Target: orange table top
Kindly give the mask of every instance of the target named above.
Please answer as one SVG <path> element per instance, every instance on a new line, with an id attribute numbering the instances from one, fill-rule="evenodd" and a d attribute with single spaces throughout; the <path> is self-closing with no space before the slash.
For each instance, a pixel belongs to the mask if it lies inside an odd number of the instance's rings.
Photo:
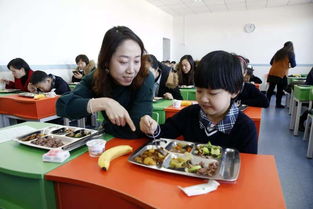
<path id="1" fill-rule="evenodd" d="M 188 197 L 177 187 L 179 185 L 184 187 L 204 183 L 206 180 L 162 172 L 132 164 L 127 161 L 127 156 L 123 156 L 112 161 L 110 167 L 109 171 L 104 171 L 99 168 L 97 164 L 97 158 L 90 158 L 87 152 L 77 158 L 53 170 L 46 174 L 45 179 L 53 181 L 81 185 L 87 187 L 106 190 L 119 193 L 123 198 L 130 198 L 134 200 L 156 208 L 166 208 L 170 209 L 179 208 L 195 208 L 199 209 L 204 208 L 250 209 L 254 207 L 271 209 L 286 208 L 274 157 L 267 155 L 241 154 L 241 168 L 238 180 L 234 183 L 222 183 L 216 191 L 203 195 Z M 117 139 L 115 138 L 107 143 L 107 148 L 117 145 L 124 144 L 130 144 L 135 150 L 147 141 L 146 139 L 128 140 Z"/>
<path id="2" fill-rule="evenodd" d="M 55 104 L 59 96 L 58 96 L 51 98 L 43 98 L 36 100 L 32 98 L 24 97 L 17 95 L 7 95 L 9 96 L 4 96 L 0 97 L 0 114 L 14 115 L 18 117 L 33 119 L 39 119 L 55 115 L 56 113 Z"/>

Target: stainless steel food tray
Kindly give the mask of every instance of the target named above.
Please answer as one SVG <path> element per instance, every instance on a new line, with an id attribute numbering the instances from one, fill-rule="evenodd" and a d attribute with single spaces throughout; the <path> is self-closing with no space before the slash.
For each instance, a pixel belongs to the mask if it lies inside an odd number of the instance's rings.
<path id="1" fill-rule="evenodd" d="M 194 151 L 198 145 L 201 144 L 185 141 L 177 140 L 161 138 L 162 139 L 158 140 L 157 139 L 158 145 L 156 145 L 151 142 L 143 146 L 135 151 L 129 156 L 128 161 L 131 163 L 148 168 L 171 173 L 200 178 L 207 179 L 213 179 L 217 180 L 230 182 L 232 181 L 236 181 L 239 175 L 240 169 L 240 156 L 238 151 L 234 149 L 228 148 L 222 149 L 222 157 L 218 159 L 212 158 L 205 158 L 200 156 L 194 155 Z M 215 175 L 211 176 L 201 175 L 194 173 L 186 172 L 182 170 L 178 170 L 169 168 L 169 161 L 172 159 L 183 154 L 171 151 L 171 145 L 176 143 L 181 143 L 190 145 L 193 144 L 193 148 L 190 153 L 192 157 L 191 161 L 197 163 L 201 161 L 205 163 L 205 164 L 216 161 L 220 164 L 219 165 L 215 173 Z M 145 151 L 149 149 L 157 149 L 160 147 L 166 149 L 168 154 L 161 165 L 146 165 L 135 161 L 135 158 L 140 155 Z"/>
<path id="2" fill-rule="evenodd" d="M 96 130 L 67 126 L 54 126 L 52 127 L 44 128 L 28 134 L 23 135 L 14 139 L 17 142 L 24 145 L 47 150 L 55 149 L 55 147 L 52 147 L 34 144 L 32 142 L 39 138 L 37 138 L 26 141 L 23 141 L 24 138 L 33 134 L 37 134 L 39 133 L 45 136 L 48 136 L 55 139 L 60 140 L 63 144 L 63 145 L 56 148 L 61 148 L 61 149 L 70 151 L 82 146 L 90 139 L 103 133 L 103 130 L 98 131 Z M 74 131 L 84 130 L 84 131 L 89 132 L 91 133 L 85 136 L 79 137 L 76 137 L 78 138 L 66 136 L 67 133 L 61 134 L 53 134 L 55 131 L 64 128 L 71 129 Z"/>

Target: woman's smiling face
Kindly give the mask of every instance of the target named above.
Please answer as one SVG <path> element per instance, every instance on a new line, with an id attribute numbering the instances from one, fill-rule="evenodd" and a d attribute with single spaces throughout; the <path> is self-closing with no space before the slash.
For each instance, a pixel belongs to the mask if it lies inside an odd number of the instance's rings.
<path id="1" fill-rule="evenodd" d="M 110 75 L 111 75 L 114 80 L 120 85 L 125 86 L 129 86 L 138 73 L 140 69 L 141 65 L 141 53 L 142 55 L 141 49 L 137 42 L 129 39 L 124 41 L 117 47 L 117 48 L 110 61 L 109 68 Z"/>

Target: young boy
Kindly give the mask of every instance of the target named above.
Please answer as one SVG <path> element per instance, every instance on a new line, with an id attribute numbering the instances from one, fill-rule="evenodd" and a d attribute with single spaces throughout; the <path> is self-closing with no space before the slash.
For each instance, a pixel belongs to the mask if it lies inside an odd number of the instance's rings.
<path id="1" fill-rule="evenodd" d="M 68 85 L 61 77 L 50 74 L 49 75 L 42 71 L 35 71 L 32 75 L 30 81 L 30 86 L 29 90 L 32 92 L 36 92 L 37 90 L 38 89 L 43 92 L 49 92 L 53 89 L 55 89 L 55 93 L 59 95 L 63 95 L 65 93 L 70 92 L 70 89 Z"/>
<path id="2" fill-rule="evenodd" d="M 202 58 L 196 71 L 194 77 L 196 89 L 196 97 L 198 104 L 187 107 L 183 109 L 172 117 L 166 120 L 165 124 L 159 126 L 151 117 L 147 115 L 142 118 L 140 122 L 140 127 L 141 131 L 147 134 L 153 134 L 157 137 L 172 138 L 176 138 L 181 135 L 188 141 L 203 143 L 211 142 L 212 144 L 237 149 L 241 152 L 250 153 L 257 153 L 257 137 L 256 128 L 252 120 L 238 109 L 234 103 L 234 99 L 241 90 L 243 82 L 243 78 L 241 66 L 239 58 L 235 55 L 222 51 L 214 51 Z"/>

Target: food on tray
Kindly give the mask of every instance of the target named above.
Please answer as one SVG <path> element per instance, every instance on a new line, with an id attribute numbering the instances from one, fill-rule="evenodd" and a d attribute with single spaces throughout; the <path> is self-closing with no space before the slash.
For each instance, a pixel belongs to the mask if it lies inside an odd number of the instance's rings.
<path id="1" fill-rule="evenodd" d="M 72 131 L 65 135 L 68 137 L 79 138 L 87 136 L 91 134 L 91 132 L 83 129 L 75 131 Z"/>
<path id="2" fill-rule="evenodd" d="M 170 151 L 173 152 L 180 153 L 191 152 L 193 148 L 193 145 L 189 144 L 181 143 L 177 143 L 176 145 L 171 147 Z"/>
<path id="3" fill-rule="evenodd" d="M 47 137 L 42 137 L 38 138 L 35 140 L 31 141 L 31 143 L 36 145 L 48 147 L 53 148 L 57 148 L 62 146 L 65 144 L 59 139 L 54 138 L 51 136 L 45 136 Z"/>
<path id="4" fill-rule="evenodd" d="M 58 129 L 51 132 L 53 134 L 60 135 L 69 134 L 67 133 L 72 133 L 76 130 L 72 128 L 68 128 L 64 127 L 59 129 Z"/>
<path id="5" fill-rule="evenodd" d="M 176 158 L 172 158 L 169 165 L 169 168 L 177 170 L 184 171 L 189 173 L 193 173 L 197 174 L 212 177 L 210 176 L 214 176 L 218 168 L 219 163 L 216 161 L 211 162 L 206 166 L 204 162 L 202 160 L 200 163 L 194 164 L 190 158 L 186 157 L 178 157 Z"/>
<path id="6" fill-rule="evenodd" d="M 110 165 L 111 160 L 112 160 L 123 155 L 125 155 L 131 152 L 132 152 L 133 148 L 131 146 L 127 145 L 121 145 L 110 148 L 101 154 L 98 160 L 98 166 L 105 170 L 108 170 Z"/>
<path id="7" fill-rule="evenodd" d="M 215 158 L 220 158 L 222 155 L 221 147 L 219 146 L 212 145 L 209 141 L 208 144 L 206 144 L 198 145 L 196 149 L 193 154 L 203 157 L 208 158 L 212 157 Z"/>
<path id="8" fill-rule="evenodd" d="M 147 149 L 141 154 L 134 158 L 135 162 L 147 165 L 154 165 L 161 166 L 161 163 L 162 165 L 164 159 L 166 156 L 163 152 L 157 149 Z"/>
<path id="9" fill-rule="evenodd" d="M 21 141 L 31 141 L 31 140 L 45 136 L 46 135 L 40 132 L 38 133 L 34 133 L 32 134 L 19 139 Z"/>
<path id="10" fill-rule="evenodd" d="M 182 100 L 181 105 L 182 106 L 187 106 L 192 105 L 192 101 L 184 100 Z"/>

